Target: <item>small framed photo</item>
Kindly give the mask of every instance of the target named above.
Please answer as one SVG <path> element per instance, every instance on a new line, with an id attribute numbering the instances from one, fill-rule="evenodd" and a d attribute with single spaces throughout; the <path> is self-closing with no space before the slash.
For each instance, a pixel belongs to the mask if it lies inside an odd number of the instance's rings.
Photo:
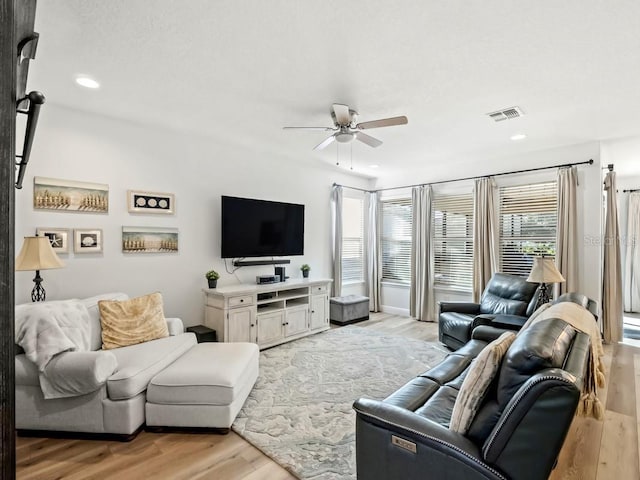
<path id="1" fill-rule="evenodd" d="M 54 251 L 58 254 L 69 254 L 70 229 L 46 228 L 36 228 L 36 236 L 44 236 L 48 237 L 51 245 Z"/>
<path id="2" fill-rule="evenodd" d="M 122 226 L 122 251 L 125 253 L 178 253 L 178 228 L 152 227 L 128 227 Z"/>
<path id="3" fill-rule="evenodd" d="M 166 193 L 149 192 L 130 190 L 127 192 L 128 202 L 128 209 L 129 213 L 167 214 L 171 215 L 175 213 L 175 198 L 174 194 Z"/>
<path id="4" fill-rule="evenodd" d="M 74 229 L 74 253 L 100 253 L 103 249 L 103 237 L 101 229 Z"/>

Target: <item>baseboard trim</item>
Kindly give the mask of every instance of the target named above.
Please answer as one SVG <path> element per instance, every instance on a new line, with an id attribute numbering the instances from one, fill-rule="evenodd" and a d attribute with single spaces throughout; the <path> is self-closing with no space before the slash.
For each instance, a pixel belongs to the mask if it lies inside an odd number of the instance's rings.
<path id="1" fill-rule="evenodd" d="M 406 309 L 389 306 L 382 305 L 381 308 L 381 312 L 386 313 L 403 316 L 410 316 L 410 312 L 409 309 Z"/>

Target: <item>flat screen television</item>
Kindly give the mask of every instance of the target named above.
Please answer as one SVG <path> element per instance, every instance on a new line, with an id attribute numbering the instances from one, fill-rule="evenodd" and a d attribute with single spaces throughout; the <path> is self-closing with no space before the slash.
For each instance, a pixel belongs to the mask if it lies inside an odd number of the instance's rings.
<path id="1" fill-rule="evenodd" d="M 303 255 L 304 245 L 304 205 L 226 196 L 221 196 L 221 217 L 222 223 L 221 258 Z"/>

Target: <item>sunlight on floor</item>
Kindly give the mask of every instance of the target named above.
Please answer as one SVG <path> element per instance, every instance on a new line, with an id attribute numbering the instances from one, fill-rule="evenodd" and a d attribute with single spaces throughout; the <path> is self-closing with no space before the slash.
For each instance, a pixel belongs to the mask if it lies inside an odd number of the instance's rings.
<path id="1" fill-rule="evenodd" d="M 624 335 L 623 342 L 624 344 L 640 348 L 640 313 L 635 313 L 625 312 L 623 320 L 624 326 Z"/>

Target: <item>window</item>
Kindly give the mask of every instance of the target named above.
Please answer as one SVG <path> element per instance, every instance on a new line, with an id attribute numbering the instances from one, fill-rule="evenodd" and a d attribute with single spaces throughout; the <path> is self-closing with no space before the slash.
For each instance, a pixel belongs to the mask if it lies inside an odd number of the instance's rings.
<path id="1" fill-rule="evenodd" d="M 382 280 L 398 283 L 410 284 L 411 270 L 410 262 L 411 258 L 412 228 L 412 205 L 411 198 L 385 200 L 381 201 L 382 207 L 381 244 L 382 256 Z"/>
<path id="2" fill-rule="evenodd" d="M 543 254 L 555 255 L 556 247 L 557 212 L 557 182 L 553 182 L 500 188 L 500 213 L 499 217 L 500 225 L 500 271 L 521 276 L 528 276 L 533 262 L 532 257 Z"/>
<path id="3" fill-rule="evenodd" d="M 342 252 L 342 279 L 343 283 L 364 282 L 363 235 L 363 199 L 343 197 L 343 203 L 342 219 L 343 227 Z"/>
<path id="4" fill-rule="evenodd" d="M 433 224 L 434 274 L 436 286 L 447 287 L 460 291 L 471 291 L 473 286 L 473 193 L 453 195 L 435 195 L 433 206 Z"/>

